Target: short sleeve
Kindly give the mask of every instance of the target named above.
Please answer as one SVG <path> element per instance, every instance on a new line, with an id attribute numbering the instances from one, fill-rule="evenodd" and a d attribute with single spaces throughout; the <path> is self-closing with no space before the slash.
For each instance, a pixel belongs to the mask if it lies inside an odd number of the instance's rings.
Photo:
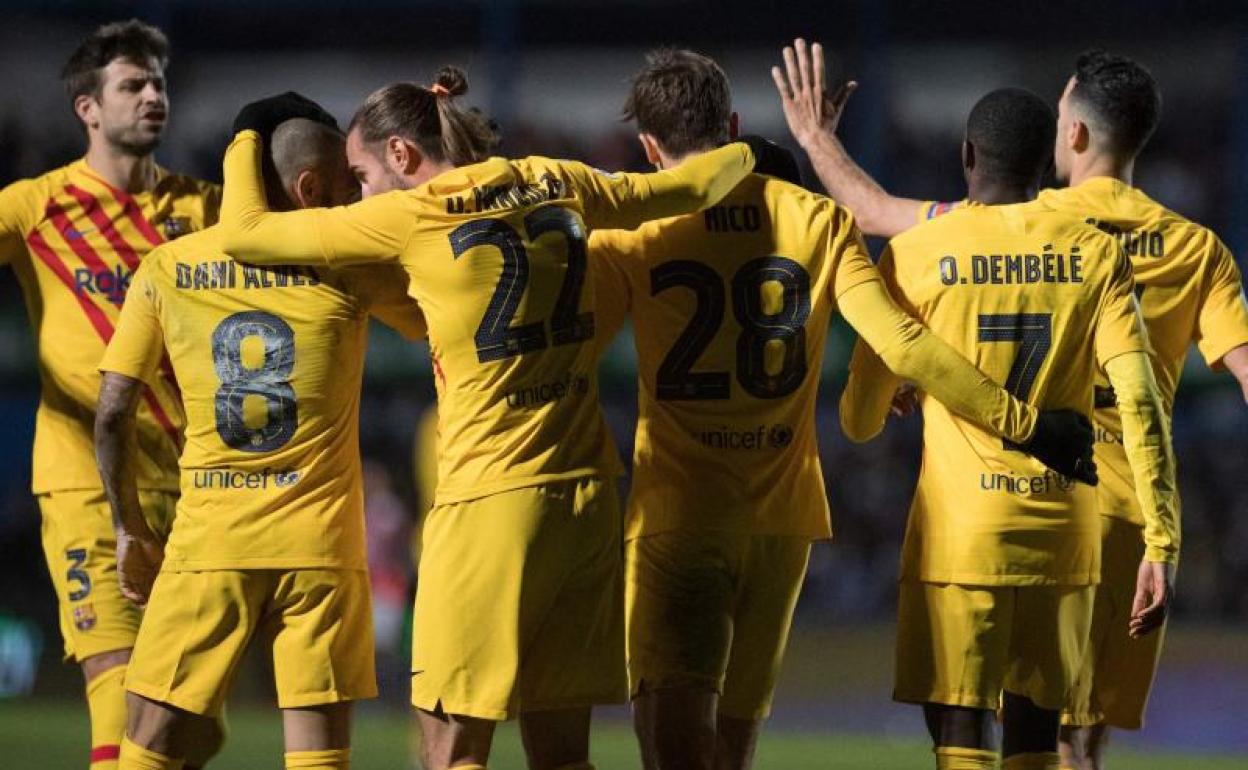
<path id="1" fill-rule="evenodd" d="M 24 240 L 27 233 L 34 225 L 32 218 L 33 209 L 31 180 L 25 180 L 12 184 L 0 191 L 0 266 L 11 264 L 28 251 Z"/>
<path id="2" fill-rule="evenodd" d="M 1229 250 L 1218 240 L 1211 268 L 1198 314 L 1196 344 L 1209 366 L 1217 366 L 1226 353 L 1241 345 L 1248 344 L 1248 301 L 1246 301 L 1240 272 Z"/>
<path id="3" fill-rule="evenodd" d="M 1103 248 L 1112 255 L 1113 262 L 1111 274 L 1103 291 L 1096 322 L 1095 343 L 1097 361 L 1103 369 L 1106 362 L 1119 355 L 1130 352 L 1149 352 L 1149 346 L 1134 290 L 1133 271 L 1129 259 L 1115 241 L 1105 238 Z"/>
<path id="4" fill-rule="evenodd" d="M 158 290 L 153 279 L 157 255 L 154 251 L 140 265 L 134 276 L 113 335 L 99 365 L 100 371 L 117 373 L 153 384 L 158 380 L 158 370 L 164 351 L 164 340 L 158 312 Z"/>

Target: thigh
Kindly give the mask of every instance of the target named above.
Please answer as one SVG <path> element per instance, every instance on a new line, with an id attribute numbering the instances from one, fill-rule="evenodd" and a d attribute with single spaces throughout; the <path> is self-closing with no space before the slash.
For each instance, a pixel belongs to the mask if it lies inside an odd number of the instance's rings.
<path id="1" fill-rule="evenodd" d="M 141 622 L 141 611 L 121 594 L 116 569 L 116 537 L 110 509 L 101 490 L 77 490 L 44 494 L 38 497 L 42 520 L 42 544 L 59 605 L 59 621 L 64 643 L 66 659 L 83 660 L 102 653 L 132 648 Z"/>
<path id="2" fill-rule="evenodd" d="M 1092 620 L 1096 586 L 1031 586 L 1018 588 L 1016 616 L 1010 644 L 1010 661 L 1004 687 L 1014 693 L 1025 696 L 1042 708 L 1056 711 L 1063 707 L 1075 684 L 1085 656 Z"/>
<path id="3" fill-rule="evenodd" d="M 574 496 L 564 485 L 539 485 L 432 508 L 426 517 L 414 612 L 412 660 L 412 704 L 419 709 L 489 720 L 508 719 L 516 713 L 521 656 L 531 631 L 527 618 L 545 616 L 567 568 L 556 559 L 544 564 L 535 564 L 537 552 L 551 536 L 552 523 L 560 510 L 571 508 Z"/>
<path id="4" fill-rule="evenodd" d="M 299 709 L 377 697 L 371 602 L 367 572 L 360 570 L 298 569 L 278 571 L 274 579 L 275 586 L 264 623 L 266 636 L 271 642 L 278 706 L 284 709 Z"/>
<path id="5" fill-rule="evenodd" d="M 215 715 L 219 713 L 248 643 L 264 612 L 273 587 L 267 571 L 220 570 L 199 572 L 163 572 L 157 577 L 127 672 L 125 684 L 129 692 L 200 715 Z"/>
<path id="6" fill-rule="evenodd" d="M 1143 719 L 1165 636 L 1166 626 L 1138 639 L 1129 637 L 1128 627 L 1139 566 L 1144 554 L 1143 534 L 1139 527 L 1114 518 L 1103 541 L 1103 578 L 1098 594 L 1092 634 L 1098 645 L 1088 653 L 1094 660 L 1091 688 L 1092 698 L 1099 706 L 1105 723 L 1121 729 L 1138 729 L 1143 726 Z M 1101 613 L 1102 596 L 1106 598 L 1107 610 Z"/>
<path id="7" fill-rule="evenodd" d="M 768 715 L 795 608 L 806 572 L 811 543 L 806 537 L 752 536 L 733 618 L 733 641 L 719 709 L 719 714 L 744 720 L 763 719 Z"/>
<path id="8" fill-rule="evenodd" d="M 573 710 L 591 706 L 627 702 L 627 678 L 625 666 L 624 575 L 622 532 L 623 522 L 614 482 L 595 477 L 548 486 L 547 520 L 541 536 L 535 540 L 526 562 L 521 590 L 519 709 L 524 712 Z"/>
<path id="9" fill-rule="evenodd" d="M 942 704 L 970 708 L 995 710 L 998 706 L 1007 666 L 1012 625 L 1015 620 L 1014 588 L 973 586 L 901 581 L 899 596 L 894 699 L 905 702 Z"/>
<path id="10" fill-rule="evenodd" d="M 733 614 L 748 535 L 703 531 L 674 531 L 635 538 L 627 543 L 627 654 L 631 693 L 634 697 L 648 690 L 676 688 L 698 688 L 721 692 L 728 666 L 733 636 Z"/>

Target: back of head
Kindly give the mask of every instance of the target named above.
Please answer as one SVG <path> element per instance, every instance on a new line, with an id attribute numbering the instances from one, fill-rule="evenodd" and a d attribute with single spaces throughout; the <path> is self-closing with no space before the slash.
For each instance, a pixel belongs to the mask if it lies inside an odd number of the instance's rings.
<path id="1" fill-rule="evenodd" d="M 1070 93 L 1071 104 L 1079 111 L 1081 119 L 1091 128 L 1094 142 L 1101 143 L 1106 150 L 1120 156 L 1134 158 L 1143 148 L 1158 124 L 1161 107 L 1161 95 L 1152 74 L 1139 63 L 1127 57 L 1110 54 L 1098 49 L 1082 53 L 1076 61 L 1074 80 Z"/>
<path id="2" fill-rule="evenodd" d="M 109 23 L 98 28 L 81 43 L 64 65 L 61 76 L 65 89 L 72 103 L 78 96 L 89 95 L 99 98 L 103 82 L 103 70 L 112 60 L 123 59 L 144 66 L 154 61 L 162 70 L 167 64 L 169 47 L 167 38 L 159 28 L 134 19 L 127 21 Z"/>
<path id="3" fill-rule="evenodd" d="M 720 66 L 710 58 L 689 50 L 665 48 L 647 54 L 645 67 L 634 76 L 629 97 L 622 113 L 626 120 L 635 120 L 639 131 L 654 137 L 666 153 L 678 157 L 716 147 L 728 141 L 731 116 L 731 98 L 728 78 Z"/>
<path id="4" fill-rule="evenodd" d="M 310 119 L 296 118 L 282 122 L 272 133 L 269 150 L 276 179 L 270 173 L 265 175 L 266 195 L 273 208 L 293 208 L 299 205 L 291 196 L 305 172 L 310 172 L 316 179 L 313 192 L 305 196 L 304 205 L 331 205 L 345 202 L 339 194 L 344 182 L 350 186 L 353 181 L 346 166 L 344 134 L 338 129 Z"/>
<path id="5" fill-rule="evenodd" d="M 974 172 L 982 177 L 1011 184 L 1037 185 L 1051 163 L 1056 130 L 1054 112 L 1041 98 L 1028 90 L 1017 88 L 1004 88 L 990 92 L 978 101 L 972 109 L 967 121 L 966 137 L 974 152 Z"/>
<path id="6" fill-rule="evenodd" d="M 468 165 L 487 159 L 497 146 L 499 139 L 496 125 L 476 108 L 462 109 L 456 103 L 454 98 L 467 93 L 468 85 L 464 71 L 448 65 L 439 71 L 433 86 L 429 88 L 410 82 L 399 82 L 381 88 L 369 95 L 351 120 L 349 131 L 359 131 L 365 146 L 374 146 L 393 136 L 398 136 L 418 146 L 423 154 L 437 162 L 446 162 L 456 166 Z"/>

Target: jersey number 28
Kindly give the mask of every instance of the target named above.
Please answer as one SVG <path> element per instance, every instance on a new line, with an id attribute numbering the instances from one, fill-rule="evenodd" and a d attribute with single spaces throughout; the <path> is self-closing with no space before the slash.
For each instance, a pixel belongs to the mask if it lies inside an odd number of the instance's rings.
<path id="1" fill-rule="evenodd" d="M 784 257 L 770 256 L 747 261 L 731 279 L 732 312 L 741 330 L 737 340 L 736 379 L 752 397 L 771 399 L 785 396 L 799 388 L 807 373 L 805 324 L 811 312 L 809 273 L 797 262 Z M 704 400 L 727 399 L 730 395 L 730 372 L 720 371 L 693 372 L 693 368 L 723 324 L 727 299 L 724 279 L 708 265 L 692 260 L 674 260 L 651 269 L 651 296 L 679 286 L 693 291 L 697 300 L 693 316 L 657 370 L 656 397 L 661 400 Z M 782 288 L 782 303 L 773 314 L 764 308 L 762 287 L 773 280 Z M 779 369 L 773 373 L 766 370 L 766 350 L 770 342 L 782 344 L 783 356 Z"/>

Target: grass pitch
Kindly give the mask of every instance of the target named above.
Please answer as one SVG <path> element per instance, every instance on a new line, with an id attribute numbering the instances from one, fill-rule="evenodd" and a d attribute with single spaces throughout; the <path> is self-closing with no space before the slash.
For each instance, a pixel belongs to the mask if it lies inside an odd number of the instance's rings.
<path id="1" fill-rule="evenodd" d="M 904 739 L 786 732 L 776 728 L 764 736 L 755 765 L 759 770 L 921 770 L 934 767 L 928 745 L 920 735 Z M 0 701 L 0 765 L 7 770 L 43 770 L 47 768 L 86 768 L 88 739 L 85 705 L 71 700 L 36 700 Z M 213 770 L 282 768 L 280 721 L 278 714 L 250 706 L 230 713 L 230 737 L 221 755 L 212 764 Z M 412 740 L 406 715 L 385 710 L 363 710 L 355 722 L 353 770 L 402 770 L 409 767 Z M 1146 753 L 1123 750 L 1112 755 L 1115 767 L 1137 770 L 1231 770 L 1245 767 L 1245 758 Z M 599 770 L 634 770 L 641 766 L 629 726 L 618 721 L 602 721 L 594 729 L 594 758 Z M 500 727 L 491 764 L 492 770 L 511 770 L 525 767 L 515 726 L 510 724 Z"/>

